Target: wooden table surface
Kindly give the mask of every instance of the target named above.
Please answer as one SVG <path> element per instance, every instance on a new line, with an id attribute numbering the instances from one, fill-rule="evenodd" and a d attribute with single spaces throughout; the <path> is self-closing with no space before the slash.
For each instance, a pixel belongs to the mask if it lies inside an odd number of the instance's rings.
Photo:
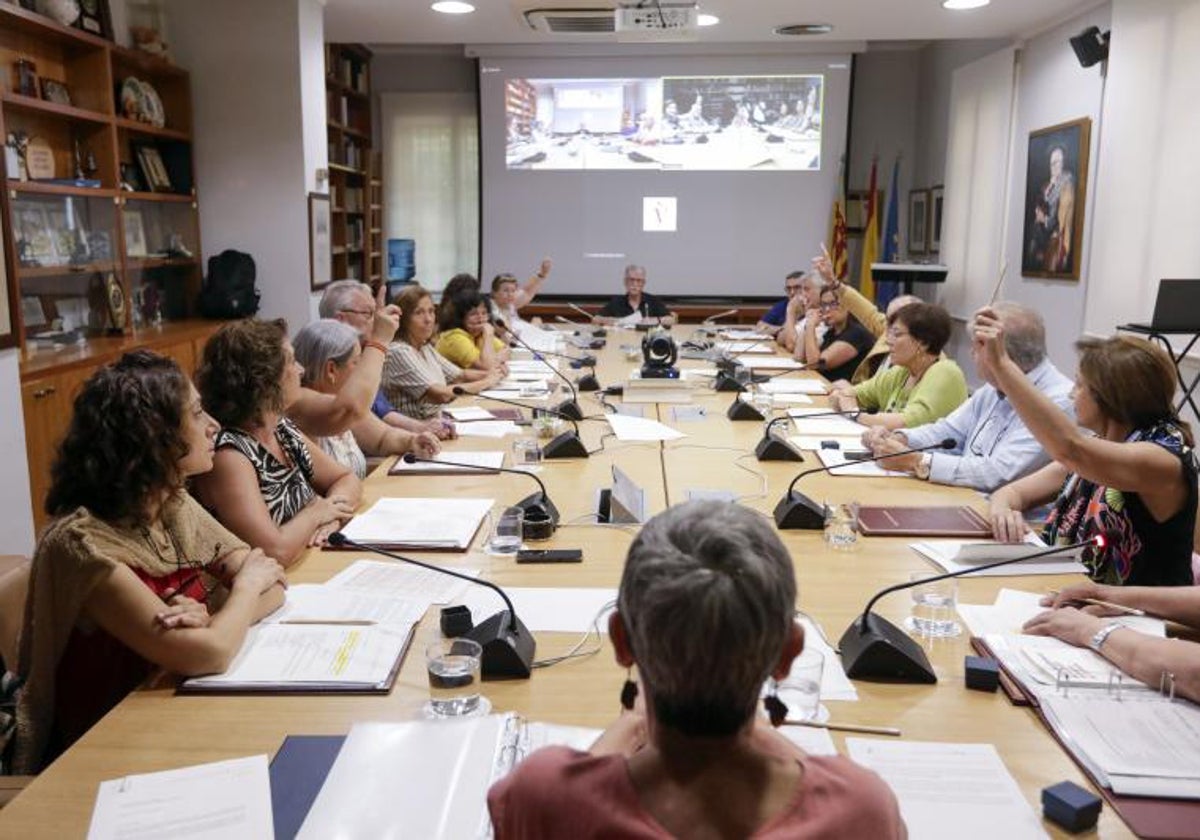
<path id="1" fill-rule="evenodd" d="M 174 678 L 164 676 L 129 696 L 0 813 L 0 837 L 84 837 L 100 781 L 111 778 L 260 753 L 273 754 L 288 734 L 345 734 L 356 721 L 403 721 L 417 716 L 428 692 L 421 649 L 438 636 L 436 608 L 419 626 L 393 691 L 385 696 L 176 696 Z M 589 524 L 596 489 L 609 484 L 614 463 L 645 488 L 649 513 L 685 500 L 690 489 L 729 489 L 745 504 L 768 515 L 796 472 L 819 463 L 808 453 L 804 463 L 758 462 L 749 452 L 762 432 L 762 423 L 728 421 L 724 410 L 733 395 L 698 389 L 693 402 L 707 411 L 699 420 L 674 422 L 670 406 L 646 406 L 646 417 L 658 417 L 688 435 L 670 443 L 622 443 L 608 436 L 601 452 L 586 460 L 546 462 L 539 473 L 566 523 L 545 547 L 582 547 L 583 564 L 518 566 L 510 559 L 490 557 L 480 551 L 481 532 L 469 553 L 415 555 L 450 566 L 482 568 L 486 577 L 502 585 L 561 587 L 616 587 L 634 528 Z M 856 682 L 858 702 L 828 701 L 833 721 L 897 726 L 908 739 L 994 744 L 1032 807 L 1040 813 L 1040 789 L 1066 779 L 1088 786 L 1087 780 L 1030 710 L 1012 706 L 1002 693 L 979 693 L 964 688 L 963 657 L 970 652 L 966 635 L 925 645 L 940 681 L 933 687 Z M 826 548 L 819 532 L 785 531 L 780 533 L 795 560 L 800 607 L 818 622 L 833 645 L 876 590 L 932 568 L 898 538 L 860 538 L 853 552 Z M 537 670 L 530 680 L 486 683 L 483 690 L 497 712 L 516 711 L 531 719 L 602 728 L 615 717 L 625 671 L 615 664 L 606 636 L 597 655 Z M 803 478 L 798 488 L 817 500 L 904 504 L 985 504 L 979 493 L 902 478 L 867 479 L 820 474 Z M 366 497 L 470 495 L 497 499 L 498 507 L 531 493 L 534 483 L 516 476 L 388 478 L 385 465 L 368 479 Z M 959 581 L 960 601 L 989 604 L 1002 586 L 1042 590 L 1065 584 L 1067 576 L 1040 576 L 1023 579 L 986 577 Z M 358 552 L 311 551 L 289 572 L 292 582 L 322 582 L 362 555 Z M 636 340 L 633 334 L 612 330 L 598 372 L 604 385 L 621 381 L 633 365 L 616 348 Z M 539 660 L 566 651 L 579 640 L 575 634 L 537 633 Z M 898 623 L 908 614 L 909 600 L 900 592 L 881 601 L 877 612 Z M 1098 837 L 1132 836 L 1108 806 L 1101 814 Z M 594 450 L 608 430 L 604 422 L 582 422 L 584 441 Z M 446 449 L 497 449 L 498 441 L 464 437 Z M 601 413 L 594 395 L 580 395 L 585 414 Z M 1051 836 L 1068 836 L 1047 822 Z M 843 749 L 843 735 L 833 732 L 835 743 Z"/>

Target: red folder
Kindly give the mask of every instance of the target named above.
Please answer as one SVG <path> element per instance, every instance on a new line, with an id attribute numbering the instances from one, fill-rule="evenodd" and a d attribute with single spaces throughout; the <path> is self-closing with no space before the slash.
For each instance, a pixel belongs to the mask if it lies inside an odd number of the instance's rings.
<path id="1" fill-rule="evenodd" d="M 968 506 L 937 506 L 913 507 L 891 506 L 864 506 L 859 509 L 860 531 L 866 535 L 914 536 L 933 536 L 989 539 L 993 536 L 990 523 L 984 516 Z"/>

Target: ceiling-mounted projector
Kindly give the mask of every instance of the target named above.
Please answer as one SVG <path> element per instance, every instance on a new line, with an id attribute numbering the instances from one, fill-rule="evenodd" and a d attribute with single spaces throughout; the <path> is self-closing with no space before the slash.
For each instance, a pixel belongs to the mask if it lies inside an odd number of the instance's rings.
<path id="1" fill-rule="evenodd" d="M 683 39 L 695 37 L 698 26 L 698 9 L 696 3 L 647 2 L 620 6 L 615 11 L 615 30 L 619 37 L 646 39 Z"/>

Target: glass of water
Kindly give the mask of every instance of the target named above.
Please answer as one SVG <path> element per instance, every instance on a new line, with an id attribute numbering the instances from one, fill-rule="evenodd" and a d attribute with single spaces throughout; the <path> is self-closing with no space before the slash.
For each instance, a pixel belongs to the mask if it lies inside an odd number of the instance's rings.
<path id="1" fill-rule="evenodd" d="M 762 390 L 760 386 L 755 386 L 751 399 L 752 404 L 759 413 L 766 417 L 771 413 L 774 407 L 773 395 Z"/>
<path id="2" fill-rule="evenodd" d="M 956 619 L 957 591 L 957 579 L 950 578 L 918 584 L 910 589 L 913 601 L 912 612 L 906 624 L 907 629 L 919 636 L 930 638 L 944 638 L 957 636 L 962 630 Z M 909 579 L 913 582 L 927 578 L 928 574 L 924 572 L 912 573 Z"/>
<path id="3" fill-rule="evenodd" d="M 532 438 L 519 438 L 513 441 L 512 448 L 513 463 L 516 468 L 535 466 L 542 461 L 542 451 L 537 440 Z"/>
<path id="4" fill-rule="evenodd" d="M 824 538 L 827 545 L 834 550 L 851 551 L 856 550 L 859 530 L 859 504 L 855 502 L 835 504 L 825 504 Z"/>
<path id="5" fill-rule="evenodd" d="M 824 667 L 824 657 L 821 651 L 814 648 L 806 648 L 796 658 L 787 677 L 777 683 L 779 697 L 789 709 L 788 719 L 810 721 L 817 720 L 820 715 L 820 703 L 821 685 Z"/>
<path id="6" fill-rule="evenodd" d="M 509 555 L 514 554 L 519 550 L 522 544 L 524 523 L 524 510 L 518 507 L 507 507 L 496 518 L 488 548 L 489 552 L 495 554 Z"/>
<path id="7" fill-rule="evenodd" d="M 430 699 L 425 708 L 429 716 L 439 718 L 459 717 L 485 713 L 481 707 L 488 702 L 481 698 L 479 686 L 482 648 L 477 642 L 463 638 L 441 639 L 426 648 L 427 671 L 430 689 Z"/>

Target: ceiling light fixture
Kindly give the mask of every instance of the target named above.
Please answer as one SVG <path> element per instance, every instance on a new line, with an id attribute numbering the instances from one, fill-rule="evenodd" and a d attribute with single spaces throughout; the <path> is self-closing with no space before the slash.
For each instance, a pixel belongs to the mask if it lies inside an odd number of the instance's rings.
<path id="1" fill-rule="evenodd" d="M 698 15 L 697 22 L 697 26 L 704 27 L 713 26 L 719 24 L 720 20 L 716 15 L 702 13 Z"/>
<path id="2" fill-rule="evenodd" d="M 833 31 L 833 26 L 829 24 L 793 24 L 776 27 L 774 30 L 775 34 L 787 36 L 801 36 L 820 35 L 827 34 Z"/>
<path id="3" fill-rule="evenodd" d="M 445 14 L 466 14 L 474 12 L 475 8 L 472 4 L 458 0 L 440 0 L 431 4 L 431 10 Z"/>
<path id="4" fill-rule="evenodd" d="M 991 0 L 942 0 L 942 7 L 949 10 L 970 10 L 983 7 L 990 4 Z"/>

